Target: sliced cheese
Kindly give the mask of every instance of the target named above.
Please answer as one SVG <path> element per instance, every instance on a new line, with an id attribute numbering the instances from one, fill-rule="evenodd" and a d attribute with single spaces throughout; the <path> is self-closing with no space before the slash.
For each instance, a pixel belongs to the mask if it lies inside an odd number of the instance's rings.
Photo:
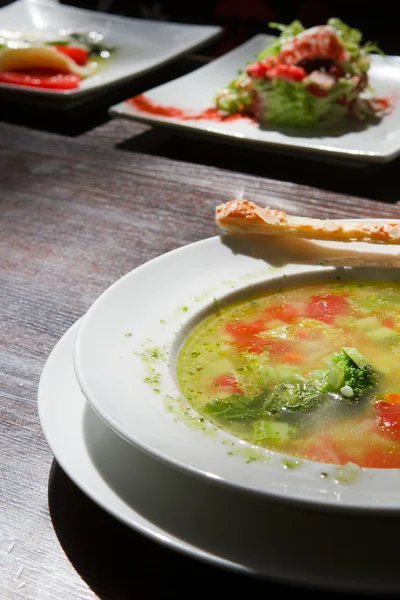
<path id="1" fill-rule="evenodd" d="M 25 71 L 39 68 L 50 69 L 58 73 L 73 73 L 85 77 L 93 73 L 96 68 L 96 64 L 90 64 L 84 67 L 78 66 L 74 61 L 51 46 L 31 46 L 33 47 L 15 48 L 6 48 L 0 52 L 0 72 L 9 71 Z"/>

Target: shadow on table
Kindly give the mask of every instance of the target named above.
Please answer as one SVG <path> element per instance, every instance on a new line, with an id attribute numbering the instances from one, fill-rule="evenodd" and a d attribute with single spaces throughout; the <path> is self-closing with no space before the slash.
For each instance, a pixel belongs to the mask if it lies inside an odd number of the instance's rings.
<path id="1" fill-rule="evenodd" d="M 55 532 L 66 555 L 80 576 L 102 600 L 114 600 L 199 597 L 201 591 L 214 594 L 218 592 L 229 598 L 251 597 L 260 598 L 282 593 L 297 594 L 304 590 L 312 600 L 320 598 L 322 593 L 327 600 L 347 597 L 342 593 L 305 587 L 309 579 L 304 567 L 310 569 L 310 556 L 321 553 L 320 567 L 332 575 L 331 564 L 337 564 L 337 549 L 341 548 L 342 564 L 349 564 L 350 573 L 365 573 L 364 557 L 370 556 L 377 566 L 371 580 L 380 573 L 386 582 L 385 574 L 391 573 L 397 555 L 387 556 L 375 542 L 390 522 L 366 520 L 362 517 L 345 518 L 339 525 L 316 511 L 294 511 L 290 504 L 268 503 L 268 520 L 259 516 L 265 513 L 265 503 L 257 497 L 247 498 L 244 508 L 243 498 L 212 484 L 188 476 L 140 452 L 110 430 L 87 406 L 84 415 L 84 436 L 90 458 L 111 493 L 117 494 L 119 500 L 136 511 L 136 519 L 146 519 L 148 529 L 159 523 L 160 543 L 170 534 L 182 544 L 187 540 L 196 547 L 213 552 L 213 556 L 225 555 L 228 560 L 241 564 L 240 553 L 246 560 L 253 554 L 252 562 L 260 561 L 260 550 L 255 551 L 254 527 L 260 527 L 258 546 L 263 545 L 265 557 L 273 555 L 284 573 L 292 566 L 304 583 L 303 587 L 286 585 L 231 572 L 190 558 L 153 541 L 116 520 L 80 491 L 54 460 L 49 479 L 49 509 Z M 347 556 L 354 551 L 354 545 L 344 542 L 348 534 L 356 541 L 358 552 L 356 556 Z M 285 542 L 287 530 L 296 532 L 296 536 L 291 535 L 292 547 Z M 185 485 L 187 491 L 181 495 L 176 491 Z M 191 518 L 184 520 L 182 511 L 188 511 Z M 174 489 L 174 494 L 168 494 L 166 485 Z M 363 595 L 373 600 L 383 596 Z M 312 521 L 314 536 L 308 535 Z M 396 522 L 391 519 L 392 532 Z M 375 539 L 370 546 L 366 541 Z"/>
<path id="2" fill-rule="evenodd" d="M 177 133 L 169 126 L 155 128 L 125 140 L 117 145 L 118 149 L 134 153 L 142 153 L 180 161 L 194 165 L 203 165 L 270 179 L 311 186 L 338 193 L 391 203 L 400 201 L 398 181 L 398 173 L 400 165 L 400 157 L 387 163 L 367 163 L 357 160 L 316 154 L 309 152 L 296 151 L 290 152 L 280 148 L 245 143 L 241 140 L 228 139 L 229 141 L 199 133 L 194 134 L 181 131 Z"/>
<path id="3" fill-rule="evenodd" d="M 70 137 L 75 137 L 87 132 L 109 121 L 108 109 L 113 105 L 139 93 L 185 74 L 200 66 L 202 57 L 195 54 L 188 54 L 169 64 L 158 67 L 136 78 L 112 86 L 109 91 L 95 92 L 68 104 L 56 104 L 53 98 L 49 102 L 27 94 L 11 92 L 7 90 L 0 90 L 0 115 L 2 120 L 9 123 L 31 127 L 37 130 L 49 131 Z"/>
<path id="4" fill-rule="evenodd" d="M 181 598 L 196 597 L 195 592 L 201 589 L 206 590 L 208 594 L 213 590 L 221 589 L 226 595 L 234 598 L 250 594 L 260 598 L 267 593 L 281 593 L 290 587 L 251 579 L 215 568 L 182 555 L 165 547 L 130 529 L 106 513 L 84 494 L 79 489 L 69 478 L 54 460 L 51 470 L 49 485 L 49 505 L 52 522 L 60 543 L 68 558 L 76 570 L 94 592 L 103 600 L 126 600 L 134 598 L 146 599 L 165 598 Z"/>

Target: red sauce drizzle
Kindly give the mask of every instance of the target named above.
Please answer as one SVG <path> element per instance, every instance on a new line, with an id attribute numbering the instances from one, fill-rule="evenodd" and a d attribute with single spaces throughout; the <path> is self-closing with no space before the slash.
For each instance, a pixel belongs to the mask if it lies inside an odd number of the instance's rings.
<path id="1" fill-rule="evenodd" d="M 154 103 L 144 95 L 140 94 L 128 100 L 127 103 L 132 105 L 138 110 L 145 113 L 159 116 L 173 118 L 183 120 L 205 120 L 221 122 L 228 122 L 243 119 L 254 122 L 249 116 L 240 114 L 226 115 L 214 108 L 208 108 L 198 112 L 185 111 L 185 110 L 171 106 L 167 106 L 159 105 Z"/>

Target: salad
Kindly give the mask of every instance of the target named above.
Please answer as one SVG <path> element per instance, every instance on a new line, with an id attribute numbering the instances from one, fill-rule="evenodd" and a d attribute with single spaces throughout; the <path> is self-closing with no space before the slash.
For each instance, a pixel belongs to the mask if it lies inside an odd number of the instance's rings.
<path id="1" fill-rule="evenodd" d="M 280 36 L 270 45 L 258 54 L 255 62 L 250 63 L 227 87 L 217 90 L 215 100 L 216 108 L 227 115 L 242 114 L 253 116 L 260 124 L 274 123 L 307 127 L 319 122 L 347 116 L 362 120 L 378 118 L 390 110 L 389 99 L 373 97 L 369 83 L 370 52 L 383 53 L 374 42 L 361 45 L 362 33 L 350 27 L 337 18 L 330 18 L 326 24 L 307 29 L 297 20 L 286 26 L 271 22 L 268 26 L 280 30 Z"/>
<path id="2" fill-rule="evenodd" d="M 56 90 L 69 90 L 79 87 L 81 80 L 95 73 L 98 69 L 101 62 L 108 59 L 114 51 L 112 47 L 106 44 L 102 34 L 94 31 L 87 33 L 62 30 L 55 36 L 38 35 L 26 32 L 7 30 L 0 30 L 0 83 L 19 85 Z"/>

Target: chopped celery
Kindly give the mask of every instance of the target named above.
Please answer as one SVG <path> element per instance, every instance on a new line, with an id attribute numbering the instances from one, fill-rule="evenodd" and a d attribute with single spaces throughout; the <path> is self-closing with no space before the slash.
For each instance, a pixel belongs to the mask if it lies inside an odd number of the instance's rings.
<path id="1" fill-rule="evenodd" d="M 228 358 L 225 357 L 218 360 L 207 363 L 202 372 L 202 377 L 212 378 L 213 379 L 218 376 L 224 374 L 230 373 L 235 369 L 235 364 Z"/>
<path id="2" fill-rule="evenodd" d="M 299 374 L 299 368 L 295 366 L 285 365 L 277 365 L 275 368 L 275 381 L 284 381 L 288 382 L 302 380 L 303 378 Z"/>
<path id="3" fill-rule="evenodd" d="M 395 331 L 390 328 L 381 326 L 377 329 L 372 330 L 367 332 L 368 337 L 369 337 L 375 341 L 385 343 L 391 344 L 400 341 L 400 337 L 399 333 Z"/>
<path id="4" fill-rule="evenodd" d="M 335 319 L 335 326 L 344 326 L 344 327 L 348 326 L 352 326 L 352 325 L 354 321 L 351 317 L 343 315 L 338 315 Z"/>
<path id="5" fill-rule="evenodd" d="M 278 422 L 263 420 L 255 423 L 254 426 L 254 431 L 255 437 L 257 441 L 267 440 L 288 441 L 292 434 L 296 432 L 296 429 L 285 422 Z"/>
<path id="6" fill-rule="evenodd" d="M 380 326 L 380 322 L 378 318 L 374 315 L 370 316 L 368 316 L 363 318 L 357 319 L 354 322 L 355 327 L 360 330 L 362 331 L 366 331 L 379 328 Z"/>
<path id="7" fill-rule="evenodd" d="M 327 370 L 326 368 L 322 368 L 320 369 L 316 369 L 312 371 L 312 379 L 320 386 L 327 381 Z"/>
<path id="8" fill-rule="evenodd" d="M 327 383 L 332 390 L 339 390 L 342 386 L 345 376 L 345 370 L 342 364 L 330 363 L 328 372 Z"/>

